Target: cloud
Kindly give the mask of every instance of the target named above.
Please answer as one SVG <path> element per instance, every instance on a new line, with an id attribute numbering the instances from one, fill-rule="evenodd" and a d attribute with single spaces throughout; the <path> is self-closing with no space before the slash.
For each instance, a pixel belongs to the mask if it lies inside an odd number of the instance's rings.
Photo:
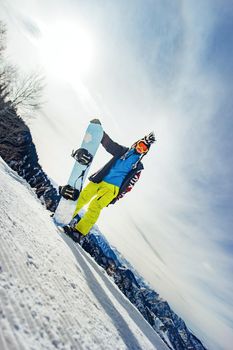
<path id="1" fill-rule="evenodd" d="M 135 224 L 134 220 L 132 220 L 136 229 L 140 235 L 146 243 L 151 251 L 153 252 L 157 259 L 159 259 L 162 263 L 166 265 L 165 261 L 162 258 L 155 248 L 152 246 L 151 245 L 145 234 L 144 234 L 142 229 Z"/>
<path id="2" fill-rule="evenodd" d="M 41 37 L 41 32 L 37 24 L 28 18 L 22 18 L 21 20 L 22 24 L 25 29 L 29 34 L 37 39 Z"/>

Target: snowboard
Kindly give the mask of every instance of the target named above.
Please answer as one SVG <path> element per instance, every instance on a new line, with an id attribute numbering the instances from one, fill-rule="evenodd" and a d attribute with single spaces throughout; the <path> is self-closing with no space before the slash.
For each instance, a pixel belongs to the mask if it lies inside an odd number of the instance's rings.
<path id="1" fill-rule="evenodd" d="M 91 160 L 88 165 L 85 165 L 80 162 L 76 160 L 72 170 L 67 184 L 81 192 L 84 183 L 91 165 L 94 155 L 95 155 L 100 144 L 103 136 L 103 129 L 101 124 L 98 119 L 93 119 L 90 123 L 86 131 L 80 148 L 85 151 L 91 156 Z M 68 224 L 72 219 L 73 214 L 76 207 L 77 201 L 79 199 L 73 200 L 66 199 L 62 197 L 61 198 L 54 214 L 53 218 L 55 222 L 58 226 L 63 226 Z"/>

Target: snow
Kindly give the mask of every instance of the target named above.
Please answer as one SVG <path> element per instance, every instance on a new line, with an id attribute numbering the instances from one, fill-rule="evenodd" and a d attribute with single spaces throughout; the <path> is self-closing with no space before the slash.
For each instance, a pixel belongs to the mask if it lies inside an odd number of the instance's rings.
<path id="1" fill-rule="evenodd" d="M 112 349 L 149 349 L 166 350 L 166 346 L 152 328 L 144 319 L 138 311 L 117 288 L 111 279 L 82 248 L 58 231 L 49 214 L 41 204 L 30 187 L 9 168 L 0 157 L 0 160 L 0 291 L 0 350 L 23 349 Z"/>

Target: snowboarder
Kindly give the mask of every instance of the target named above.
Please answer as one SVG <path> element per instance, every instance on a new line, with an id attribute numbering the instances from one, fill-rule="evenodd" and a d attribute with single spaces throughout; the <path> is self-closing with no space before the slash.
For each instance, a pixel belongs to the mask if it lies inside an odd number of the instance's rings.
<path id="1" fill-rule="evenodd" d="M 104 132 L 101 142 L 103 146 L 113 157 L 106 165 L 89 178 L 90 182 L 88 184 L 81 192 L 73 215 L 73 219 L 70 224 L 63 227 L 65 233 L 80 243 L 80 238 L 87 235 L 92 227 L 96 222 L 102 209 L 110 204 L 114 204 L 118 200 L 124 196 L 127 192 L 131 191 L 133 187 L 138 180 L 143 169 L 142 158 L 147 154 L 152 143 L 156 142 L 154 133 L 152 132 L 136 142 L 129 148 L 121 145 L 115 142 Z M 90 202 L 88 209 L 82 218 L 78 214 L 81 209 Z"/>

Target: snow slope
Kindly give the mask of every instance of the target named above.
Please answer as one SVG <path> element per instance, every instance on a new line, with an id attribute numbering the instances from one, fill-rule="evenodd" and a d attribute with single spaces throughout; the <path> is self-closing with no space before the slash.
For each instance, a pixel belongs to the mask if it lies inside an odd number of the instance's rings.
<path id="1" fill-rule="evenodd" d="M 166 346 L 137 310 L 124 296 L 105 273 L 81 247 L 75 245 L 68 237 L 61 235 L 53 223 L 49 213 L 45 210 L 28 185 L 11 170 L 0 157 L 0 328 L 0 349 L 93 349 L 151 349 L 166 350 Z"/>

